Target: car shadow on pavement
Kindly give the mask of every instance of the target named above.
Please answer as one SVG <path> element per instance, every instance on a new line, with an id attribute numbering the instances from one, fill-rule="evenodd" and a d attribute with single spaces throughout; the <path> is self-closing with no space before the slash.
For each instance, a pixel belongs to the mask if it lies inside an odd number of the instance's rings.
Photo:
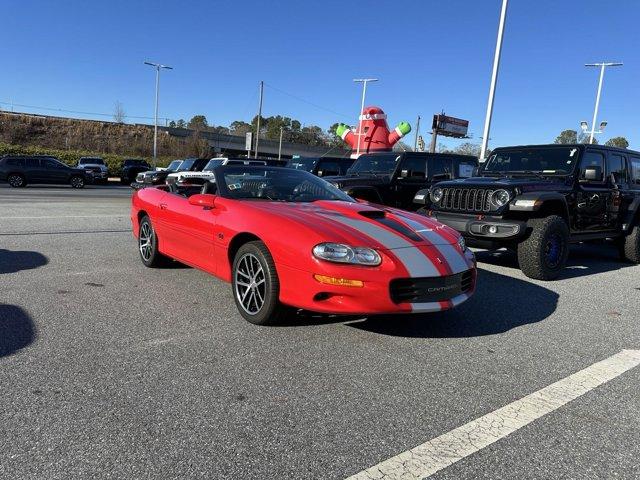
<path id="1" fill-rule="evenodd" d="M 478 286 L 474 296 L 466 302 L 456 308 L 442 313 L 420 314 L 407 316 L 401 315 L 387 315 L 371 317 L 363 321 L 346 323 L 351 327 L 376 333 L 394 336 L 429 338 L 449 338 L 482 336 L 502 333 L 523 325 L 539 322 L 547 318 L 556 310 L 559 295 L 551 290 L 528 281 L 518 279 L 478 268 Z"/>
<path id="2" fill-rule="evenodd" d="M 36 339 L 36 328 L 30 316 L 21 308 L 14 305 L 0 304 L 0 358 L 11 355 L 28 346 Z"/>
<path id="3" fill-rule="evenodd" d="M 31 251 L 13 251 L 5 249 L 0 249 L 0 274 L 15 273 L 22 270 L 34 269 L 47 264 L 48 262 L 48 258 L 39 252 Z"/>
<path id="4" fill-rule="evenodd" d="M 558 280 L 578 277 L 606 272 L 613 271 L 633 266 L 634 264 L 620 260 L 616 246 L 607 242 L 601 242 L 599 243 L 587 243 L 572 245 L 566 267 L 562 272 Z M 504 249 L 495 251 L 475 251 L 477 262 L 499 266 L 507 268 L 519 269 L 517 257 L 514 251 Z"/>

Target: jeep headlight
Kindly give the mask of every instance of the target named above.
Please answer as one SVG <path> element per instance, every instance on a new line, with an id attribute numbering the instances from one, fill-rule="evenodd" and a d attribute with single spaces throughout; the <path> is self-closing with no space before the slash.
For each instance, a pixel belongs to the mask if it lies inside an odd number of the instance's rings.
<path id="1" fill-rule="evenodd" d="M 381 257 L 374 249 L 363 247 L 353 247 L 348 245 L 335 243 L 323 243 L 316 245 L 313 249 L 313 256 L 319 259 L 332 262 L 371 266 L 378 266 L 381 262 Z"/>
<path id="2" fill-rule="evenodd" d="M 430 197 L 433 203 L 439 203 L 443 196 L 443 189 L 439 187 L 437 187 L 430 191 Z"/>
<path id="3" fill-rule="evenodd" d="M 498 207 L 502 207 L 510 201 L 511 197 L 510 193 L 504 189 L 497 189 L 492 195 L 492 203 Z"/>

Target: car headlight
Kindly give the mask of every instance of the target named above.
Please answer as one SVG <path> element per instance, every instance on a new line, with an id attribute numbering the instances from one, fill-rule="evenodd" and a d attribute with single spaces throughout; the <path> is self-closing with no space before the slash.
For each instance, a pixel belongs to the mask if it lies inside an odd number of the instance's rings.
<path id="1" fill-rule="evenodd" d="M 498 207 L 502 207 L 510 201 L 511 197 L 510 193 L 504 189 L 499 189 L 494 192 L 492 196 L 492 200 L 494 204 Z"/>
<path id="2" fill-rule="evenodd" d="M 316 245 L 313 249 L 313 254 L 316 258 L 327 261 L 339 263 L 343 263 L 372 266 L 378 266 L 381 262 L 381 257 L 374 249 L 362 247 L 352 247 L 347 245 L 335 243 L 323 243 Z"/>
<path id="3" fill-rule="evenodd" d="M 435 203 L 439 203 L 443 196 L 443 189 L 438 187 L 435 187 L 430 193 L 431 200 Z"/>
<path id="4" fill-rule="evenodd" d="M 458 241 L 457 240 L 458 245 L 463 252 L 466 250 L 466 244 L 464 238 L 465 237 L 459 236 Z"/>

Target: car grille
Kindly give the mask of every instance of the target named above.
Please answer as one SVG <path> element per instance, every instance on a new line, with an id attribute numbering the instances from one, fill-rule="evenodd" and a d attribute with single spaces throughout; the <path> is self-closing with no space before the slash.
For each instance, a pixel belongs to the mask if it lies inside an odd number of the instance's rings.
<path id="1" fill-rule="evenodd" d="M 461 273 L 449 276 L 435 277 L 411 278 L 395 279 L 390 282 L 390 295 L 393 302 L 400 303 L 434 302 L 447 300 L 466 292 L 470 291 L 473 287 L 473 270 L 468 270 Z"/>
<path id="2" fill-rule="evenodd" d="M 494 192 L 494 190 L 470 188 L 443 188 L 443 196 L 440 202 L 438 203 L 439 209 L 444 210 L 468 212 L 488 212 L 492 210 L 491 197 Z"/>

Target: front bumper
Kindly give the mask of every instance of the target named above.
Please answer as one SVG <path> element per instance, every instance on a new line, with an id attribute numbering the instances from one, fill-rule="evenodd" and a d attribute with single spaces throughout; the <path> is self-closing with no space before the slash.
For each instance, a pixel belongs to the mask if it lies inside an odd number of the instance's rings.
<path id="1" fill-rule="evenodd" d="M 276 265 L 280 279 L 280 300 L 285 304 L 311 311 L 329 314 L 368 315 L 381 314 L 438 312 L 450 309 L 464 302 L 474 294 L 476 282 L 476 275 L 475 259 L 472 252 L 467 249 L 464 256 L 468 269 L 460 273 L 467 272 L 471 279 L 469 285 L 464 291 L 453 289 L 449 295 L 444 289 L 438 298 L 431 298 L 427 301 L 422 301 L 418 298 L 414 300 L 399 301 L 392 298 L 392 282 L 399 279 L 416 280 L 416 284 L 423 280 L 406 278 L 406 273 L 393 269 L 373 268 L 349 266 L 334 266 L 322 264 L 317 271 L 311 272 L 284 265 Z M 365 284 L 361 287 L 353 287 L 323 284 L 314 279 L 314 273 L 347 279 L 360 280 Z M 438 281 L 442 277 L 430 277 Z"/>
<path id="2" fill-rule="evenodd" d="M 489 216 L 469 214 L 461 214 L 447 213 L 435 211 L 428 211 L 427 215 L 444 224 L 458 231 L 466 237 L 481 240 L 516 240 L 526 235 L 527 225 L 525 221 L 506 219 L 496 216 Z"/>

